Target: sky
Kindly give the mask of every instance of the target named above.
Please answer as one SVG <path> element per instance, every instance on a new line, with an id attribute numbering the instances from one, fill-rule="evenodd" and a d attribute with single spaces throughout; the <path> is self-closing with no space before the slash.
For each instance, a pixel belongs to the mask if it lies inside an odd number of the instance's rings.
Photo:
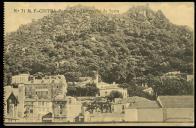
<path id="1" fill-rule="evenodd" d="M 155 11 L 160 10 L 164 13 L 167 18 L 173 23 L 179 25 L 186 25 L 193 29 L 194 27 L 194 3 L 192 2 L 150 2 L 144 2 L 112 2 L 114 3 L 108 2 L 82 2 L 84 3 L 78 2 L 49 2 L 5 2 L 4 5 L 4 29 L 5 33 L 10 32 L 16 31 L 18 29 L 20 25 L 29 23 L 34 19 L 39 19 L 46 15 L 50 14 L 48 13 L 26 13 L 28 12 L 22 13 L 21 9 L 26 9 L 24 10 L 31 9 L 31 10 L 35 9 L 39 10 L 40 9 L 56 9 L 54 10 L 60 9 L 64 9 L 68 6 L 74 6 L 79 4 L 81 5 L 94 7 L 101 10 L 105 9 L 108 10 L 110 9 L 115 10 L 119 10 L 121 14 L 122 13 L 127 11 L 127 10 L 133 6 L 137 6 L 144 5 L 148 4 L 151 9 Z M 19 10 L 21 10 L 18 12 L 14 12 L 14 9 Z"/>

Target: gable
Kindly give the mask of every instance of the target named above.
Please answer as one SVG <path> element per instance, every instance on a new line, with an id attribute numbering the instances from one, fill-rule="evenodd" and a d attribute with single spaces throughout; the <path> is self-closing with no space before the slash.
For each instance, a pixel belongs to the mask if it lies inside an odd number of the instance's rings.
<path id="1" fill-rule="evenodd" d="M 162 107 L 169 108 L 193 108 L 194 98 L 193 96 L 159 96 L 159 101 L 162 106 Z"/>
<path id="2" fill-rule="evenodd" d="M 15 104 L 15 105 L 19 103 L 18 99 L 17 98 L 13 93 L 13 91 L 8 98 L 7 101 L 7 103 L 10 103 L 11 101 L 11 104 Z"/>

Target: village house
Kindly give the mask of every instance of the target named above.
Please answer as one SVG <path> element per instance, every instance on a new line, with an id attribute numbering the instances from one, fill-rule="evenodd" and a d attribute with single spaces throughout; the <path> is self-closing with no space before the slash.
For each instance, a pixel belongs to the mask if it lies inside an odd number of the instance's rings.
<path id="1" fill-rule="evenodd" d="M 163 121 L 166 122 L 193 122 L 194 118 L 194 96 L 158 96 L 157 100 L 160 104 L 163 110 Z"/>
<path id="2" fill-rule="evenodd" d="M 99 78 L 98 72 L 97 71 L 95 78 L 89 77 L 79 77 L 79 82 L 74 82 L 75 85 L 82 87 L 86 86 L 86 84 L 90 84 L 88 83 L 92 84 L 94 83 L 99 90 L 99 92 L 96 96 L 100 97 L 104 97 L 109 96 L 112 91 L 117 91 L 121 93 L 123 97 L 124 98 L 128 97 L 128 93 L 126 88 L 123 88 L 119 87 L 119 85 L 114 82 L 111 84 L 100 81 Z M 69 85 L 71 85 L 74 83 L 69 83 Z"/>
<path id="3" fill-rule="evenodd" d="M 129 105 L 125 110 L 125 121 L 130 122 L 162 122 L 163 118 L 162 108 L 161 107 L 157 101 L 152 101 L 142 97 L 132 97 L 132 101 Z"/>
<path id="4" fill-rule="evenodd" d="M 104 82 L 101 82 L 97 84 L 97 86 L 99 90 L 99 95 L 97 96 L 104 97 L 109 96 L 112 91 L 117 91 L 121 93 L 123 97 L 124 98 L 128 97 L 127 89 L 118 87 L 118 85 L 114 83 L 113 84 L 109 84 Z"/>
<path id="5" fill-rule="evenodd" d="M 42 120 L 42 116 L 43 116 L 50 112 L 53 112 L 53 102 L 56 97 L 61 96 L 66 97 L 67 89 L 67 83 L 65 77 L 62 75 L 50 76 L 46 76 L 38 79 L 28 74 L 21 74 L 12 77 L 12 86 L 6 86 L 5 89 L 5 96 L 4 96 L 6 100 L 10 100 L 10 98 L 12 98 L 12 102 L 8 102 L 4 101 L 6 110 L 4 116 L 7 118 L 17 118 L 17 122 L 24 121 L 25 119 L 26 122 L 30 121 L 41 122 Z M 15 114 L 10 115 L 9 107 L 6 106 L 13 106 L 12 103 L 14 100 L 15 106 L 14 110 Z"/>
<path id="6" fill-rule="evenodd" d="M 151 121 L 158 122 L 162 122 L 163 120 L 163 116 L 162 109 L 158 102 L 156 101 L 152 101 L 142 97 L 133 96 L 135 97 L 129 97 L 124 99 L 118 98 L 116 98 L 114 103 L 112 103 L 111 109 L 113 110 L 110 112 L 103 113 L 94 111 L 96 112 L 90 113 L 89 111 L 85 111 L 84 114 L 84 122 L 153 122 Z"/>
<path id="7" fill-rule="evenodd" d="M 82 105 L 79 101 L 76 100 L 76 98 L 68 96 L 69 97 L 62 98 L 64 97 L 60 97 L 54 100 L 56 101 L 53 101 L 53 110 L 54 108 L 53 112 L 54 116 L 53 114 L 53 121 L 56 122 L 75 122 L 76 119 L 79 114 L 81 113 Z"/>
<path id="8" fill-rule="evenodd" d="M 136 96 L 132 97 L 128 97 L 127 90 L 119 87 L 117 83 L 110 84 L 102 82 L 98 82 L 98 76 L 94 80 L 84 78 L 82 81 L 88 80 L 95 83 L 99 91 L 99 97 L 77 97 L 77 98 L 66 95 L 67 91 L 67 83 L 63 75 L 50 76 L 46 76 L 38 79 L 28 74 L 22 74 L 17 76 L 13 76 L 12 82 L 13 86 L 4 86 L 4 116 L 5 122 L 78 122 L 76 121 L 83 122 L 177 122 L 181 121 L 186 122 L 193 122 L 194 118 L 194 110 L 193 106 L 194 96 L 158 96 L 157 100 L 149 100 L 145 98 Z M 123 98 L 115 98 L 114 102 L 110 102 L 105 98 L 113 91 L 117 91 L 123 94 Z M 93 105 L 93 110 L 87 110 L 88 104 Z M 146 92 L 151 92 L 150 88 L 146 88 Z"/>
<path id="9" fill-rule="evenodd" d="M 125 109 L 127 109 L 129 105 L 133 100 L 133 98 L 132 97 L 129 97 L 125 98 L 115 98 L 114 104 L 113 102 L 111 108 L 112 112 L 117 112 L 124 113 L 125 111 Z"/>
<path id="10" fill-rule="evenodd" d="M 117 91 L 121 93 L 123 97 L 124 98 L 128 97 L 128 93 L 126 88 L 123 88 L 119 87 L 119 85 L 114 82 L 112 83 L 114 84 L 110 84 L 103 82 L 99 82 L 98 72 L 97 71 L 96 78 L 94 81 L 94 84 L 95 82 L 97 88 L 99 89 L 99 93 L 98 96 L 103 97 L 109 96 L 112 91 Z"/>
<path id="11" fill-rule="evenodd" d="M 50 112 L 53 112 L 52 107 L 52 101 L 47 99 L 26 99 L 25 102 L 25 116 L 24 116 L 26 120 L 28 120 L 30 122 L 40 122 L 42 120 L 42 116 Z"/>

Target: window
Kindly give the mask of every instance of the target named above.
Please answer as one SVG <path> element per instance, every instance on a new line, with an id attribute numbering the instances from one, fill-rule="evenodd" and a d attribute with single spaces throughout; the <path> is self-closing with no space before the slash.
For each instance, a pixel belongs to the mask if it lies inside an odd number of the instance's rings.
<path id="1" fill-rule="evenodd" d="M 123 104 L 122 109 L 122 113 L 126 112 L 123 110 L 125 110 L 125 106 Z"/>
<path id="2" fill-rule="evenodd" d="M 60 107 L 60 114 L 64 113 L 63 112 L 63 105 L 61 103 L 59 107 Z"/>
<path id="3" fill-rule="evenodd" d="M 124 104 L 122 107 L 122 110 L 126 109 L 125 108 Z"/>
<path id="4" fill-rule="evenodd" d="M 33 109 L 30 109 L 30 113 L 33 113 Z"/>

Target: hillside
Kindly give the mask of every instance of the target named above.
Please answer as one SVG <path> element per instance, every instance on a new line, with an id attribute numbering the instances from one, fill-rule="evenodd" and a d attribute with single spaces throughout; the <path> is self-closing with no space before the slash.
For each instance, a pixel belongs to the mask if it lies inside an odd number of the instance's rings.
<path id="1" fill-rule="evenodd" d="M 184 73 L 193 73 L 193 31 L 184 26 L 175 25 L 170 22 L 160 10 L 156 12 L 145 6 L 134 7 L 129 9 L 126 13 L 120 14 L 110 14 L 96 13 L 95 8 L 89 8 L 80 6 L 66 8 L 71 11 L 62 11 L 57 13 L 53 13 L 29 24 L 25 25 L 21 25 L 17 31 L 10 33 L 5 36 L 4 49 L 4 62 L 5 84 L 9 83 L 11 75 L 19 73 L 28 72 L 34 74 L 38 72 L 42 72 L 45 74 L 64 74 L 68 81 L 73 81 L 77 80 L 79 76 L 90 76 L 94 70 L 98 70 L 102 80 L 107 82 L 130 83 L 133 79 L 133 77 L 147 78 L 149 76 L 159 76 L 166 72 L 171 71 L 178 70 Z M 93 11 L 83 11 L 85 10 L 95 10 Z"/>

